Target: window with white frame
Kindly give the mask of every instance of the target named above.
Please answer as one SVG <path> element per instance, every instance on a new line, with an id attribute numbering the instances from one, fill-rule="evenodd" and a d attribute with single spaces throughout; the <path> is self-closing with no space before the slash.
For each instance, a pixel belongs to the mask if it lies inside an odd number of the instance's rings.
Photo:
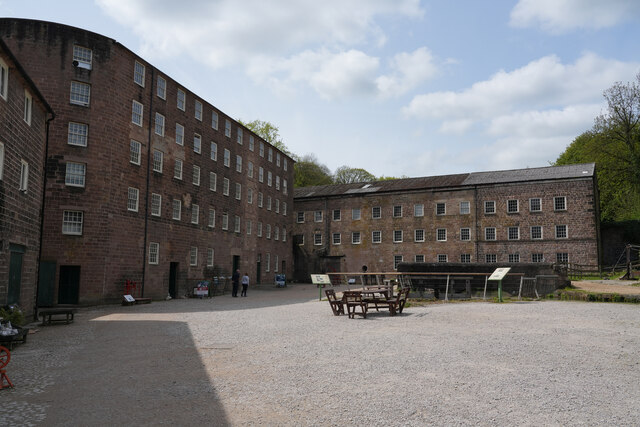
<path id="1" fill-rule="evenodd" d="M 254 166 L 253 162 L 249 161 L 248 160 L 247 169 L 247 174 L 249 178 L 253 178 L 254 174 Z"/>
<path id="2" fill-rule="evenodd" d="M 283 179 L 283 194 L 286 195 L 288 194 L 288 190 L 287 181 L 286 179 Z"/>
<path id="3" fill-rule="evenodd" d="M 485 254 L 485 262 L 488 263 L 496 263 L 497 261 L 497 254 Z"/>
<path id="4" fill-rule="evenodd" d="M 157 82 L 157 96 L 162 99 L 166 101 L 166 81 L 163 77 L 159 76 L 158 75 Z"/>
<path id="5" fill-rule="evenodd" d="M 262 237 L 262 222 L 258 222 L 257 227 L 257 235 L 258 237 Z"/>
<path id="6" fill-rule="evenodd" d="M 162 173 L 163 169 L 163 154 L 161 151 L 154 149 L 153 152 L 153 171 L 155 172 Z"/>
<path id="7" fill-rule="evenodd" d="M 444 228 L 440 228 L 436 230 L 436 233 L 437 241 L 446 241 L 447 239 L 447 230 Z"/>
<path id="8" fill-rule="evenodd" d="M 322 234 L 318 233 L 314 233 L 314 245 L 322 245 Z"/>
<path id="9" fill-rule="evenodd" d="M 441 216 L 446 214 L 446 203 L 442 202 L 438 202 L 440 203 L 436 203 L 436 215 Z"/>
<path id="10" fill-rule="evenodd" d="M 224 230 L 228 230 L 228 226 L 229 218 L 228 213 L 224 212 L 222 218 L 222 229 Z"/>
<path id="11" fill-rule="evenodd" d="M 237 143 L 240 145 L 244 144 L 243 143 L 243 133 L 242 128 L 238 127 L 237 130 Z"/>
<path id="12" fill-rule="evenodd" d="M 229 138 L 231 138 L 231 123 L 229 120 L 225 119 L 225 136 Z"/>
<path id="13" fill-rule="evenodd" d="M 27 192 L 28 188 L 29 170 L 29 164 L 23 159 L 21 159 L 21 168 L 20 173 L 19 190 L 22 192 Z"/>
<path id="14" fill-rule="evenodd" d="M 461 228 L 460 231 L 460 240 L 463 241 L 470 241 L 470 228 Z"/>
<path id="15" fill-rule="evenodd" d="M 318 211 L 314 211 L 314 222 L 322 222 L 323 218 L 323 212 L 320 210 L 316 210 Z"/>
<path id="16" fill-rule="evenodd" d="M 532 253 L 532 262 L 537 263 L 544 262 L 544 257 L 542 253 Z"/>
<path id="17" fill-rule="evenodd" d="M 4 143 L 0 142 L 0 180 L 4 179 L 3 178 L 4 165 L 5 153 L 5 148 Z"/>
<path id="18" fill-rule="evenodd" d="M 437 262 L 441 263 L 445 263 L 448 262 L 448 255 L 446 254 L 438 254 L 437 257 Z"/>
<path id="19" fill-rule="evenodd" d="M 399 264 L 399 263 L 403 262 L 403 256 L 401 255 L 394 255 L 394 270 L 396 270 Z"/>
<path id="20" fill-rule="evenodd" d="M 569 254 L 565 252 L 561 253 L 556 253 L 556 262 L 559 264 L 568 264 L 569 260 Z"/>
<path id="21" fill-rule="evenodd" d="M 229 168 L 230 166 L 230 152 L 228 149 L 224 149 L 224 155 L 223 162 L 224 166 Z"/>
<path id="22" fill-rule="evenodd" d="M 333 233 L 332 236 L 332 241 L 333 245 L 340 245 L 341 243 L 341 233 Z"/>
<path id="23" fill-rule="evenodd" d="M 268 160 L 269 162 L 273 162 L 273 149 L 270 147 L 269 146 L 268 153 Z"/>
<path id="24" fill-rule="evenodd" d="M 172 203 L 172 219 L 174 220 L 178 220 L 178 222 L 181 218 L 181 200 L 177 199 L 174 199 Z"/>
<path id="25" fill-rule="evenodd" d="M 519 212 L 519 201 L 516 199 L 511 199 L 507 200 L 507 212 L 510 213 L 515 213 Z"/>
<path id="26" fill-rule="evenodd" d="M 240 233 L 241 231 L 241 220 L 240 216 L 236 215 L 234 217 L 234 232 L 236 233 Z"/>
<path id="27" fill-rule="evenodd" d="M 216 161 L 217 161 L 217 156 L 218 148 L 217 143 L 216 143 L 212 141 L 211 143 L 210 150 L 210 156 L 211 160 Z"/>
<path id="28" fill-rule="evenodd" d="M 154 216 L 161 216 L 161 203 L 162 197 L 161 195 L 156 193 L 152 193 L 151 198 L 151 215 Z"/>
<path id="29" fill-rule="evenodd" d="M 554 211 L 564 211 L 567 209 L 566 204 L 566 197 L 564 196 L 560 196 L 558 197 L 554 197 Z"/>
<path id="30" fill-rule="evenodd" d="M 259 153 L 260 157 L 264 157 L 264 143 L 262 142 L 260 142 L 259 147 Z"/>
<path id="31" fill-rule="evenodd" d="M 415 204 L 414 207 L 414 217 L 423 217 L 424 215 L 424 205 L 422 204 Z"/>
<path id="32" fill-rule="evenodd" d="M 272 173 L 273 172 L 269 171 L 267 173 L 267 184 L 270 188 L 272 185 Z"/>
<path id="33" fill-rule="evenodd" d="M 275 189 L 279 191 L 280 189 L 280 177 L 278 176 L 276 176 L 275 183 Z"/>
<path id="34" fill-rule="evenodd" d="M 340 221 L 341 219 L 341 210 L 339 209 L 335 209 L 332 211 L 332 215 L 333 221 Z"/>
<path id="35" fill-rule="evenodd" d="M 508 240 L 519 240 L 520 236 L 519 231 L 519 227 L 515 226 L 511 226 L 513 227 L 508 227 Z"/>
<path id="36" fill-rule="evenodd" d="M 83 231 L 83 211 L 71 211 L 65 210 L 63 212 L 63 216 L 62 233 L 69 235 L 82 235 Z"/>
<path id="37" fill-rule="evenodd" d="M 471 254 L 461 254 L 460 258 L 460 262 L 463 263 L 470 263 L 471 261 Z"/>
<path id="38" fill-rule="evenodd" d="M 382 242 L 381 235 L 381 231 L 375 230 L 377 231 L 372 231 L 372 243 L 376 244 Z"/>
<path id="39" fill-rule="evenodd" d="M 197 266 L 198 262 L 198 248 L 196 247 L 191 247 L 190 252 L 190 265 L 193 266 Z"/>
<path id="40" fill-rule="evenodd" d="M 247 235 L 251 235 L 252 233 L 252 221 L 250 220 L 246 220 L 246 233 Z"/>
<path id="41" fill-rule="evenodd" d="M 267 210 L 271 211 L 272 205 L 272 200 L 271 196 L 267 196 Z"/>
<path id="42" fill-rule="evenodd" d="M 181 180 L 182 180 L 183 170 L 183 161 L 180 159 L 175 159 L 174 168 L 174 178 Z"/>
<path id="43" fill-rule="evenodd" d="M 136 212 L 138 211 L 139 199 L 139 190 L 136 188 L 129 187 L 128 190 L 128 195 L 127 210 Z"/>
<path id="44" fill-rule="evenodd" d="M 271 226 L 272 225 L 268 224 L 266 226 L 266 237 L 267 239 L 271 239 Z"/>
<path id="45" fill-rule="evenodd" d="M 373 207 L 372 208 L 372 219 L 380 219 L 381 217 L 381 207 L 379 206 L 375 206 Z"/>
<path id="46" fill-rule="evenodd" d="M 230 182 L 228 178 L 223 178 L 223 195 L 228 196 L 229 196 L 230 186 Z"/>
<path id="47" fill-rule="evenodd" d="M 425 258 L 423 254 L 416 254 L 414 258 L 414 261 L 417 263 L 423 263 L 425 262 Z"/>
<path id="48" fill-rule="evenodd" d="M 132 100 L 132 123 L 133 123 L 139 126 L 142 126 L 143 120 L 143 105 L 140 103 L 134 100 L 133 102 Z"/>
<path id="49" fill-rule="evenodd" d="M 556 239 L 564 239 L 568 238 L 568 236 L 567 225 L 556 225 L 555 228 L 555 235 Z"/>
<path id="50" fill-rule="evenodd" d="M 539 240 L 543 239 L 543 235 L 542 226 L 531 226 L 530 231 L 532 241 L 533 240 Z"/>
<path id="51" fill-rule="evenodd" d="M 541 202 L 541 198 L 533 198 L 529 199 L 529 208 L 530 212 L 538 212 L 542 211 Z"/>
<path id="52" fill-rule="evenodd" d="M 414 241 L 417 242 L 424 242 L 425 240 L 425 230 L 423 229 L 418 229 L 414 230 Z"/>
<path id="53" fill-rule="evenodd" d="M 211 228 L 215 228 L 215 209 L 211 208 L 209 210 L 208 223 L 208 227 Z"/>
<path id="54" fill-rule="evenodd" d="M 280 213 L 280 201 L 279 199 L 275 199 L 275 213 Z"/>
<path id="55" fill-rule="evenodd" d="M 262 192 L 258 192 L 258 207 L 261 208 L 263 207 L 263 194 Z"/>
<path id="56" fill-rule="evenodd" d="M 287 171 L 288 167 L 288 162 L 286 158 L 284 158 L 283 167 L 284 171 Z"/>
<path id="57" fill-rule="evenodd" d="M 393 242 L 396 243 L 401 243 L 403 240 L 403 231 L 401 230 L 394 230 L 393 233 Z"/>
<path id="58" fill-rule="evenodd" d="M 270 253 L 266 253 L 266 271 L 269 272 L 270 270 Z"/>
<path id="59" fill-rule="evenodd" d="M 210 172 L 209 177 L 210 177 L 209 182 L 209 187 L 210 191 L 217 191 L 217 174 L 214 172 Z"/>
<path id="60" fill-rule="evenodd" d="M 139 62 L 135 60 L 134 71 L 134 82 L 139 85 L 143 87 L 144 87 L 145 83 L 145 66 Z"/>
<path id="61" fill-rule="evenodd" d="M 513 253 L 508 255 L 508 262 L 511 263 L 519 263 L 520 261 L 520 254 L 518 253 Z"/>
<path id="62" fill-rule="evenodd" d="M 185 111 L 186 103 L 186 94 L 183 90 L 179 89 L 177 91 L 177 108 L 183 111 Z"/>
<path id="63" fill-rule="evenodd" d="M 176 122 L 176 126 L 175 139 L 176 144 L 183 146 L 184 144 L 184 126 Z"/>
<path id="64" fill-rule="evenodd" d="M 79 68 L 82 68 L 92 70 L 92 50 L 88 48 L 76 45 L 73 45 L 73 61 L 77 62 Z"/>
<path id="65" fill-rule="evenodd" d="M 400 205 L 396 205 L 394 206 L 393 207 L 393 217 L 396 218 L 402 217 L 402 206 Z"/>
<path id="66" fill-rule="evenodd" d="M 192 181 L 193 185 L 199 186 L 200 184 L 200 167 L 195 165 L 193 167 L 192 177 Z"/>
<path id="67" fill-rule="evenodd" d="M 239 173 L 243 172 L 242 171 L 242 158 L 240 155 L 236 155 L 236 171 Z"/>
<path id="68" fill-rule="evenodd" d="M 194 152 L 198 154 L 201 154 L 201 136 L 198 134 L 194 134 Z"/>
<path id="69" fill-rule="evenodd" d="M 70 103 L 75 105 L 86 106 L 90 106 L 90 85 L 88 84 L 75 81 L 71 81 L 70 92 Z"/>
<path id="70" fill-rule="evenodd" d="M 70 145 L 86 147 L 88 139 L 88 125 L 83 123 L 69 122 L 68 127 L 68 134 L 67 143 Z"/>
<path id="71" fill-rule="evenodd" d="M 23 118 L 25 122 L 29 125 L 31 125 L 32 110 L 33 102 L 32 96 L 29 91 L 28 92 L 25 88 L 24 95 L 24 111 Z"/>
<path id="72" fill-rule="evenodd" d="M 154 242 L 150 242 L 149 244 L 149 248 L 148 263 L 153 265 L 157 265 L 159 262 L 159 243 Z"/>
<path id="73" fill-rule="evenodd" d="M 218 113 L 214 111 L 212 111 L 212 116 L 211 125 L 212 129 L 217 130 L 218 130 L 218 124 L 219 122 Z"/>
<path id="74" fill-rule="evenodd" d="M 285 216 L 287 215 L 287 203 L 283 201 L 282 204 L 282 215 Z"/>
<path id="75" fill-rule="evenodd" d="M 8 95 L 8 78 L 9 68 L 5 62 L 0 58 L 0 97 L 7 101 Z"/>
<path id="76" fill-rule="evenodd" d="M 264 183 L 264 171 L 263 167 L 259 167 L 258 176 L 258 181 L 262 183 L 263 181 Z"/>
<path id="77" fill-rule="evenodd" d="M 207 251 L 207 267 L 213 267 L 214 265 L 214 249 L 212 248 L 208 248 Z"/>
<path id="78" fill-rule="evenodd" d="M 241 183 L 235 183 L 235 199 L 237 200 L 241 200 Z"/>
<path id="79" fill-rule="evenodd" d="M 202 121 L 203 111 L 203 104 L 199 100 L 195 100 L 195 118 L 200 121 Z"/>
<path id="80" fill-rule="evenodd" d="M 282 242 L 286 242 L 287 238 L 286 226 L 285 228 L 283 225 L 282 230 Z"/>
<path id="81" fill-rule="evenodd" d="M 486 227 L 485 230 L 485 240 L 488 241 L 492 241 L 496 240 L 496 228 L 494 227 Z"/>
<path id="82" fill-rule="evenodd" d="M 361 209 L 359 208 L 353 208 L 352 211 L 352 220 L 360 220 L 361 218 Z"/>
<path id="83" fill-rule="evenodd" d="M 495 201 L 485 201 L 484 204 L 484 210 L 485 214 L 495 214 L 496 211 L 495 206 Z"/>
<path id="84" fill-rule="evenodd" d="M 274 272 L 276 272 L 277 274 L 279 265 L 278 255 L 274 255 Z"/>
<path id="85" fill-rule="evenodd" d="M 86 164 L 82 163 L 71 162 L 67 162 L 66 165 L 65 181 L 65 185 L 69 186 L 80 187 L 85 187 Z"/>
<path id="86" fill-rule="evenodd" d="M 247 191 L 247 203 L 249 204 L 253 204 L 253 190 L 252 188 L 248 188 Z"/>
<path id="87" fill-rule="evenodd" d="M 249 150 L 253 152 L 254 151 L 255 141 L 253 135 L 250 135 L 249 138 Z"/>
<path id="88" fill-rule="evenodd" d="M 460 214 L 462 215 L 466 215 L 470 213 L 470 202 L 468 201 L 461 201 L 460 204 Z"/>

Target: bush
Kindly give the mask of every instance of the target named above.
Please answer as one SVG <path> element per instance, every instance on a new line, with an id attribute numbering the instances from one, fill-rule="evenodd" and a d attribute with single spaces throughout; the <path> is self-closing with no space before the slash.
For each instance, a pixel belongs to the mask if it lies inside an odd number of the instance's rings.
<path id="1" fill-rule="evenodd" d="M 25 321 L 25 317 L 18 305 L 12 305 L 10 306 L 5 306 L 0 309 L 0 317 L 4 322 L 9 321 L 11 322 L 12 326 L 17 327 L 15 326 L 20 326 L 24 325 Z"/>

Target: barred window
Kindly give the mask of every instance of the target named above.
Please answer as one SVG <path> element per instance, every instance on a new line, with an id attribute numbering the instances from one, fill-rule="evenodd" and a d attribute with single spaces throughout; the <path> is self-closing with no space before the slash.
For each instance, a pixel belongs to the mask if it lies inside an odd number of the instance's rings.
<path id="1" fill-rule="evenodd" d="M 508 262 L 511 263 L 519 263 L 520 261 L 520 257 L 519 253 L 515 253 L 513 254 L 509 254 L 508 257 Z"/>
<path id="2" fill-rule="evenodd" d="M 416 229 L 414 232 L 414 241 L 417 242 L 424 242 L 425 240 L 425 236 L 424 229 Z"/>
<path id="3" fill-rule="evenodd" d="M 562 196 L 560 197 L 554 197 L 554 210 L 557 211 L 562 211 L 566 210 L 566 197 Z"/>
<path id="4" fill-rule="evenodd" d="M 393 217 L 402 217 L 402 206 L 400 205 L 395 205 L 393 208 Z"/>
<path id="5" fill-rule="evenodd" d="M 322 234 L 318 233 L 315 233 L 314 236 L 314 245 L 322 245 Z M 267 224 L 267 229 L 268 231 L 269 227 Z"/>
<path id="6" fill-rule="evenodd" d="M 448 262 L 448 255 L 446 254 L 438 254 L 437 257 L 437 262 L 441 263 L 445 263 Z"/>
<path id="7" fill-rule="evenodd" d="M 352 232 L 352 244 L 360 244 L 361 242 L 361 236 L 360 232 Z"/>
<path id="8" fill-rule="evenodd" d="M 340 221 L 341 219 L 341 210 L 339 209 L 334 209 L 332 213 L 333 220 L 336 221 Z"/>
<path id="9" fill-rule="evenodd" d="M 488 227 L 486 228 L 485 229 L 485 240 L 490 241 L 496 240 L 496 228 L 494 227 Z"/>
<path id="10" fill-rule="evenodd" d="M 565 239 L 568 237 L 567 226 L 568 225 L 556 225 L 555 228 L 556 239 Z"/>
<path id="11" fill-rule="evenodd" d="M 341 234 L 339 233 L 333 233 L 332 238 L 333 245 L 340 245 L 341 243 Z"/>
<path id="12" fill-rule="evenodd" d="M 425 259 L 424 255 L 420 254 L 421 255 L 415 255 L 415 262 L 418 263 L 424 263 Z"/>
<path id="13" fill-rule="evenodd" d="M 372 231 L 372 243 L 381 243 L 381 231 Z"/>
<path id="14" fill-rule="evenodd" d="M 440 228 L 441 229 L 437 229 L 437 241 L 446 241 L 447 239 L 447 233 L 446 229 Z"/>
<path id="15" fill-rule="evenodd" d="M 519 235 L 519 227 L 508 227 L 508 239 L 511 240 L 519 240 L 520 236 Z"/>
<path id="16" fill-rule="evenodd" d="M 517 199 L 507 200 L 507 212 L 510 213 L 515 213 L 519 212 L 519 202 Z"/>
<path id="17" fill-rule="evenodd" d="M 534 240 L 539 240 L 543 238 L 542 227 L 543 226 L 531 226 L 531 239 Z"/>
<path id="18" fill-rule="evenodd" d="M 436 206 L 436 215 L 441 216 L 446 214 L 446 203 L 437 203 Z"/>
<path id="19" fill-rule="evenodd" d="M 569 260 L 569 254 L 567 253 L 556 253 L 556 259 L 557 263 L 562 264 L 568 264 Z"/>
<path id="20" fill-rule="evenodd" d="M 463 263 L 470 263 L 471 261 L 471 254 L 461 254 L 460 258 L 460 262 Z"/>
<path id="21" fill-rule="evenodd" d="M 485 214 L 494 214 L 495 212 L 495 201 L 485 201 L 484 204 L 484 208 Z"/>
<path id="22" fill-rule="evenodd" d="M 403 231 L 401 230 L 394 230 L 393 235 L 393 242 L 395 243 L 399 243 L 403 241 Z"/>
<path id="23" fill-rule="evenodd" d="M 485 262 L 488 263 L 496 263 L 497 261 L 497 255 L 495 254 L 485 254 Z"/>
<path id="24" fill-rule="evenodd" d="M 531 198 L 529 201 L 529 208 L 530 212 L 539 212 L 542 210 L 541 205 L 541 199 L 539 198 Z"/>
<path id="25" fill-rule="evenodd" d="M 460 240 L 463 241 L 469 241 L 470 239 L 470 228 L 461 228 L 460 231 Z"/>
<path id="26" fill-rule="evenodd" d="M 373 207 L 372 208 L 372 219 L 380 219 L 381 217 L 381 207 L 379 206 L 375 206 Z"/>
<path id="27" fill-rule="evenodd" d="M 542 253 L 533 253 L 532 256 L 532 262 L 536 263 L 543 262 L 544 262 L 544 257 Z"/>

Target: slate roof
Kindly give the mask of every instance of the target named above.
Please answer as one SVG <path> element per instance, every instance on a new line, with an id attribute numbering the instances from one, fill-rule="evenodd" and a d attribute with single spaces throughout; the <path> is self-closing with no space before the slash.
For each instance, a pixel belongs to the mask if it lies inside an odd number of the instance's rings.
<path id="1" fill-rule="evenodd" d="M 294 199 L 374 193 L 416 190 L 444 189 L 469 186 L 499 184 L 519 182 L 570 179 L 593 177 L 595 173 L 595 163 L 571 165 L 483 172 L 428 177 L 408 178 L 391 180 L 343 184 L 303 187 L 294 189 Z"/>

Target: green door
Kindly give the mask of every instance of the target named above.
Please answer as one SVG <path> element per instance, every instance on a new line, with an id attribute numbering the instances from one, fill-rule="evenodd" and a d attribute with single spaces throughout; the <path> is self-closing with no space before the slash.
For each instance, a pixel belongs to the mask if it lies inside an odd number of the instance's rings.
<path id="1" fill-rule="evenodd" d="M 18 304 L 20 298 L 21 276 L 22 268 L 23 252 L 18 252 L 10 251 L 10 257 L 9 280 L 8 287 L 7 304 Z"/>
<path id="2" fill-rule="evenodd" d="M 48 307 L 53 306 L 54 302 L 55 281 L 56 267 L 56 263 L 49 261 L 43 261 L 40 263 L 37 302 L 38 307 Z"/>

